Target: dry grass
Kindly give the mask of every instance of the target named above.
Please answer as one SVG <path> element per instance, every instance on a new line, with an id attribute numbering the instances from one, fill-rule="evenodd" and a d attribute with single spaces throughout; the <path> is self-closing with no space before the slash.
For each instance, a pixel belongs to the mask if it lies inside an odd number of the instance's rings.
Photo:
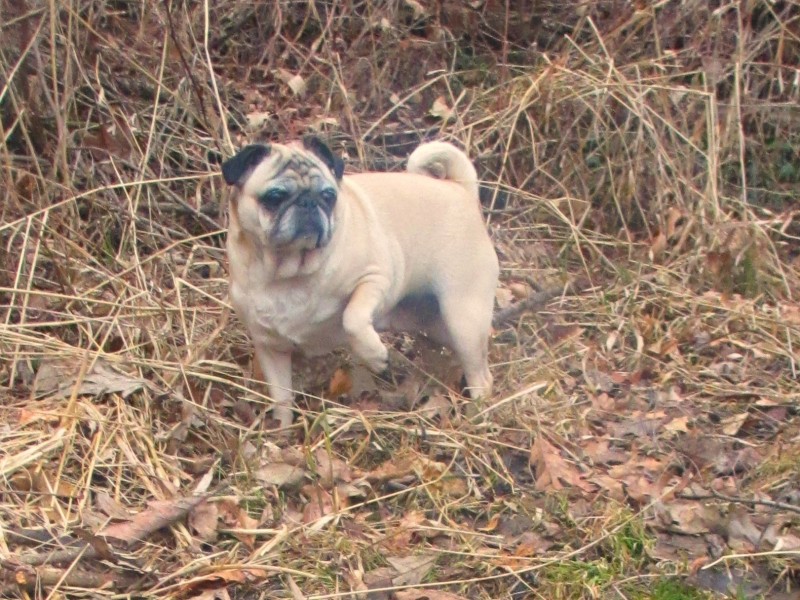
<path id="1" fill-rule="evenodd" d="M 88 0 L 43 3 L 0 1 L 0 443 L 0 581 L 4 597 L 104 596 L 317 598 L 355 597 L 444 599 L 443 590 L 470 598 L 701 598 L 709 590 L 738 597 L 796 597 L 800 547 L 797 402 L 800 148 L 800 5 L 796 2 L 503 2 L 319 1 L 160 3 Z M 498 395 L 469 422 L 453 389 L 459 377 L 445 357 L 398 337 L 394 345 L 411 359 L 397 383 L 376 395 L 356 369 L 333 377 L 347 357 L 300 365 L 303 413 L 290 440 L 279 440 L 252 422 L 267 400 L 250 379 L 248 342 L 227 303 L 224 192 L 217 164 L 246 139 L 290 137 L 317 130 L 348 158 L 348 169 L 396 169 L 419 140 L 443 136 L 467 147 L 486 183 L 486 214 L 503 263 L 501 302 L 544 288 L 549 302 L 497 329 L 492 353 Z"/>

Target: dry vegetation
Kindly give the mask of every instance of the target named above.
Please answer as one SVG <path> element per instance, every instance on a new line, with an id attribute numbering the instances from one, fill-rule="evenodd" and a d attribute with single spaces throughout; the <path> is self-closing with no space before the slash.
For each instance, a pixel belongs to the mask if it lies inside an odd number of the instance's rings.
<path id="1" fill-rule="evenodd" d="M 6 0 L 0 1 L 0 594 L 4 597 L 310 598 L 483 599 L 798 597 L 800 554 L 798 237 L 800 233 L 800 4 L 768 0 L 435 1 L 389 0 L 246 1 Z M 398 169 L 420 139 L 453 139 L 470 151 L 485 182 L 485 208 L 503 268 L 498 311 L 533 294 L 528 311 L 497 325 L 492 352 L 497 394 L 470 420 L 457 393 L 459 375 L 446 355 L 401 337 L 387 340 L 408 358 L 394 385 L 377 385 L 343 354 L 301 366 L 302 415 L 288 440 L 274 436 L 257 417 L 270 402 L 250 378 L 248 341 L 226 302 L 224 194 L 217 163 L 246 140 L 287 138 L 315 130 L 347 157 L 348 169 Z"/>

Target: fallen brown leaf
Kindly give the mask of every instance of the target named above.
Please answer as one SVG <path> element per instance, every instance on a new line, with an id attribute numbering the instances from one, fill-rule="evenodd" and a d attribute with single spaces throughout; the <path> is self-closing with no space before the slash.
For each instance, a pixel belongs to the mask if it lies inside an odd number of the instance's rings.
<path id="1" fill-rule="evenodd" d="M 429 114 L 434 117 L 439 118 L 444 121 L 448 121 L 453 118 L 454 114 L 453 108 L 449 107 L 444 96 L 439 96 L 434 101 L 429 111 Z"/>
<path id="2" fill-rule="evenodd" d="M 239 500 L 235 498 L 225 498 L 216 503 L 219 511 L 219 515 L 225 525 L 232 530 L 232 535 L 247 547 L 252 549 L 255 545 L 255 535 L 236 530 L 252 530 L 257 528 L 260 524 L 259 520 L 252 518 L 245 509 L 239 505 Z"/>
<path id="3" fill-rule="evenodd" d="M 748 511 L 748 509 L 742 506 L 732 508 L 728 517 L 727 532 L 727 540 L 728 544 L 733 551 L 741 553 L 753 552 L 757 550 L 763 537 L 763 533 L 761 529 L 755 525 Z"/>
<path id="4" fill-rule="evenodd" d="M 261 467 L 254 473 L 255 478 L 265 485 L 273 485 L 279 488 L 294 488 L 299 486 L 306 478 L 306 473 L 304 469 L 285 463 L 271 463 Z"/>
<path id="5" fill-rule="evenodd" d="M 335 398 L 339 396 L 349 394 L 353 387 L 353 381 L 348 372 L 341 368 L 340 368 L 335 371 L 329 383 L 328 393 L 331 398 Z"/>
<path id="6" fill-rule="evenodd" d="M 394 593 L 397 600 L 467 600 L 466 598 L 449 592 L 430 589 L 416 589 L 413 588 L 405 590 L 400 590 Z"/>
<path id="7" fill-rule="evenodd" d="M 117 519 L 128 519 L 131 517 L 131 513 L 122 505 L 111 497 L 107 492 L 102 491 L 95 494 L 95 506 L 107 516 Z"/>
<path id="8" fill-rule="evenodd" d="M 331 456 L 325 448 L 319 448 L 315 454 L 320 485 L 326 488 L 331 488 L 336 482 L 348 482 L 352 480 L 352 476 L 349 466 L 343 461 L 335 456 Z"/>
<path id="9" fill-rule="evenodd" d="M 127 543 L 144 541 L 155 531 L 173 524 L 186 517 L 188 513 L 205 500 L 204 496 L 183 498 L 166 501 L 155 501 L 150 503 L 147 509 L 133 516 L 130 521 L 110 524 L 97 534 L 114 538 Z"/>
<path id="10" fill-rule="evenodd" d="M 749 415 L 745 412 L 740 414 L 734 415 L 723 420 L 722 423 L 722 430 L 726 435 L 733 436 L 737 435 L 747 419 Z"/>
<path id="11" fill-rule="evenodd" d="M 150 385 L 146 380 L 119 372 L 103 361 L 99 359 L 86 373 L 78 386 L 76 394 L 81 395 L 96 396 L 113 393 L 118 393 L 124 398 Z M 35 397 L 50 396 L 56 398 L 66 398 L 70 397 L 77 382 L 76 378 L 79 372 L 74 362 L 56 361 L 45 361 L 39 368 L 33 387 Z"/>
<path id="12" fill-rule="evenodd" d="M 578 488 L 585 492 L 595 492 L 595 486 L 582 478 L 578 469 L 573 466 L 561 457 L 559 451 L 539 434 L 530 451 L 530 461 L 536 470 L 536 476 L 535 489 L 541 491 L 552 490 L 557 491 L 562 490 L 567 486 Z"/>
<path id="13" fill-rule="evenodd" d="M 304 487 L 302 491 L 309 499 L 303 511 L 303 523 L 311 523 L 334 511 L 334 502 L 331 494 L 317 485 L 309 485 Z"/>
<path id="14" fill-rule="evenodd" d="M 435 563 L 438 555 L 424 555 L 401 557 L 386 557 L 387 562 L 399 573 L 391 579 L 394 586 L 411 586 L 419 584 Z"/>
<path id="15" fill-rule="evenodd" d="M 719 510 L 709 505 L 705 505 L 694 502 L 675 501 L 668 503 L 655 502 L 653 508 L 658 522 L 663 530 L 676 533 L 693 535 L 707 533 L 715 529 L 719 529 L 723 527 L 721 514 Z"/>
<path id="16" fill-rule="evenodd" d="M 217 536 L 218 517 L 219 512 L 216 504 L 205 501 L 198 504 L 189 514 L 188 523 L 203 541 L 214 541 Z"/>

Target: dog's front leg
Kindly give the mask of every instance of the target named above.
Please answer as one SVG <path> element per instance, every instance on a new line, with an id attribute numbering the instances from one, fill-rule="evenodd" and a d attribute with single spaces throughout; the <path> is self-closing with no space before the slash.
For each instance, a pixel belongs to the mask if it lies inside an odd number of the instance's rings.
<path id="1" fill-rule="evenodd" d="M 292 407 L 293 403 L 292 378 L 292 359 L 291 352 L 281 351 L 262 343 L 254 343 L 255 355 L 268 387 L 270 397 L 275 403 L 273 410 L 273 418 L 279 421 L 282 428 L 286 428 L 291 425 L 293 418 Z"/>
<path id="2" fill-rule="evenodd" d="M 384 373 L 388 367 L 388 350 L 381 341 L 379 336 L 374 327 L 374 315 L 385 299 L 385 287 L 374 281 L 360 283 L 351 296 L 343 314 L 343 326 L 353 351 L 374 373 Z"/>

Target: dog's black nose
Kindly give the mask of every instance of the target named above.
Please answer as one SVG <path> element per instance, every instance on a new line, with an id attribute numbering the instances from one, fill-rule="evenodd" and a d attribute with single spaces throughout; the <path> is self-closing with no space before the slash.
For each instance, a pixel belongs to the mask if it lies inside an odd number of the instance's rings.
<path id="1" fill-rule="evenodd" d="M 299 196 L 295 202 L 296 206 L 300 208 L 307 209 L 314 209 L 319 206 L 320 202 L 316 194 L 309 192 L 304 192 Z"/>

